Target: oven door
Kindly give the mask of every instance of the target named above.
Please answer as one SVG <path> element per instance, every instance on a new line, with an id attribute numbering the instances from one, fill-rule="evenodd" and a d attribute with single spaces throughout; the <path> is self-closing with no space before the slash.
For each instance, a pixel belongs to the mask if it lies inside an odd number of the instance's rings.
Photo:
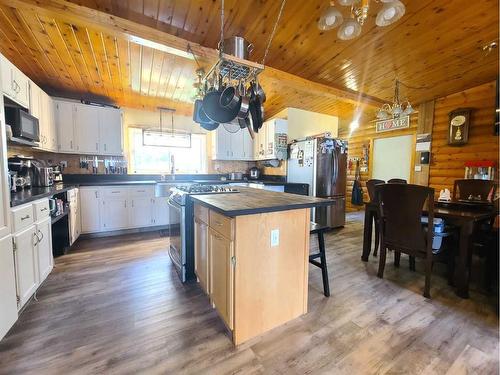
<path id="1" fill-rule="evenodd" d="M 186 277 L 185 272 L 185 211 L 184 207 L 171 199 L 168 200 L 169 212 L 169 231 L 170 243 L 168 253 L 182 281 L 184 282 Z"/>

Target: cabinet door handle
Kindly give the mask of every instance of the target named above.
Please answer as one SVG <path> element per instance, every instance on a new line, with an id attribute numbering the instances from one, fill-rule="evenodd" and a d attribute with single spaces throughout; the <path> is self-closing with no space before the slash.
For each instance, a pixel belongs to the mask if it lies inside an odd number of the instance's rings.
<path id="1" fill-rule="evenodd" d="M 222 226 L 224 224 L 218 221 L 214 221 L 214 224 L 218 226 Z"/>
<path id="2" fill-rule="evenodd" d="M 40 239 L 39 237 L 39 242 L 41 242 L 44 238 L 44 237 L 43 233 L 39 230 L 38 229 L 37 237 L 38 239 L 38 233 L 40 233 L 41 237 Z"/>
<path id="3" fill-rule="evenodd" d="M 127 201 L 124 201 L 124 207 L 127 208 Z"/>
<path id="4" fill-rule="evenodd" d="M 70 140 L 70 149 L 73 149 L 73 142 L 74 141 Z"/>
<path id="5" fill-rule="evenodd" d="M 223 240 L 223 237 L 215 234 L 212 235 L 218 240 Z"/>
<path id="6" fill-rule="evenodd" d="M 47 211 L 47 207 L 43 207 L 40 211 L 42 212 Z"/>
<path id="7" fill-rule="evenodd" d="M 95 198 L 98 198 L 98 194 L 96 190 L 95 193 Z"/>
<path id="8" fill-rule="evenodd" d="M 104 151 L 107 151 L 107 146 L 108 145 L 104 144 Z"/>
<path id="9" fill-rule="evenodd" d="M 36 232 L 33 232 L 33 237 L 32 239 L 34 243 L 33 242 L 33 246 L 37 246 L 39 242 L 39 239 Z M 36 238 L 36 242 L 34 242 L 35 240 Z"/>
<path id="10" fill-rule="evenodd" d="M 131 206 L 133 209 L 134 205 L 134 200 L 132 200 L 131 202 Z"/>
<path id="11" fill-rule="evenodd" d="M 21 217 L 21 221 L 23 221 L 30 218 L 30 215 L 29 214 L 23 217 Z"/>

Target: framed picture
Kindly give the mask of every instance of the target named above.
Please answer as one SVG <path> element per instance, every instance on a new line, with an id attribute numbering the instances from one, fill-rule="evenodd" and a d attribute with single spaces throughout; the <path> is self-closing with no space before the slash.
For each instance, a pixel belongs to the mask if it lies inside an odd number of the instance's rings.
<path id="1" fill-rule="evenodd" d="M 448 134 L 448 145 L 458 146 L 466 144 L 468 141 L 468 136 L 470 123 L 470 119 L 472 110 L 471 108 L 459 108 L 449 113 Z"/>

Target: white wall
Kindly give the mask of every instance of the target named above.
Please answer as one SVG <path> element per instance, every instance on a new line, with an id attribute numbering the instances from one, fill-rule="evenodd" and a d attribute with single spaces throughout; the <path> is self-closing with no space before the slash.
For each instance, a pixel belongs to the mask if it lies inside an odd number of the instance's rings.
<path id="1" fill-rule="evenodd" d="M 338 117 L 294 108 L 288 108 L 286 112 L 286 116 L 288 120 L 288 140 L 298 139 L 313 135 L 327 132 L 331 133 L 333 137 L 338 137 L 338 131 L 339 121 Z"/>
<path id="2" fill-rule="evenodd" d="M 411 172 L 411 160 L 414 147 L 414 135 L 406 135 L 404 136 L 400 136 L 374 139 L 373 160 L 373 167 L 372 178 L 387 181 L 392 178 L 402 178 L 409 182 L 410 182 Z"/>

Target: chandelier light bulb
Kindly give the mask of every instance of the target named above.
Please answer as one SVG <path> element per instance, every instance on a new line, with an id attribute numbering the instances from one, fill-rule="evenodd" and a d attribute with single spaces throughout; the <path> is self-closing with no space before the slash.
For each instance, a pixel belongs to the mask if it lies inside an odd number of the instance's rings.
<path id="1" fill-rule="evenodd" d="M 337 36 L 339 39 L 344 40 L 350 40 L 355 38 L 361 34 L 361 27 L 359 23 L 354 19 L 353 18 L 349 18 L 341 25 L 338 31 Z"/>
<path id="2" fill-rule="evenodd" d="M 376 20 L 376 25 L 382 27 L 387 26 L 392 24 L 396 22 L 404 16 L 405 12 L 405 6 L 401 1 L 397 0 L 391 1 L 383 1 L 384 5 L 377 15 Z"/>
<path id="3" fill-rule="evenodd" d="M 343 17 L 341 13 L 336 9 L 332 1 L 332 5 L 329 6 L 321 16 L 318 22 L 318 28 L 321 30 L 329 30 L 334 28 L 340 25 L 343 21 Z"/>

